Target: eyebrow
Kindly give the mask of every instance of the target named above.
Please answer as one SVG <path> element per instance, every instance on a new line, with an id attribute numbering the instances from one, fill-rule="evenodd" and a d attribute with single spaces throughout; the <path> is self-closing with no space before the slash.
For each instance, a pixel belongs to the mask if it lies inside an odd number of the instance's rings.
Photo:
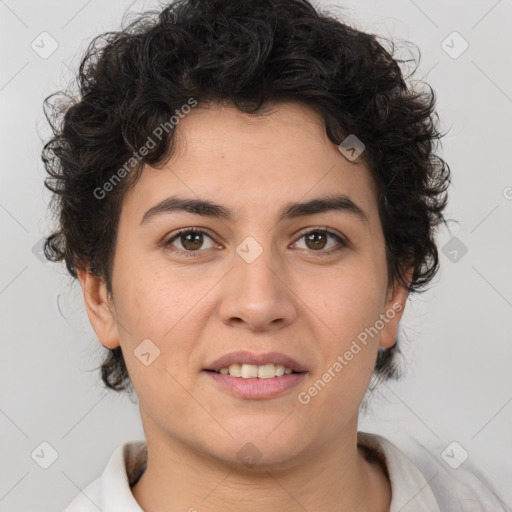
<path id="1" fill-rule="evenodd" d="M 346 195 L 338 195 L 313 199 L 307 202 L 289 203 L 278 213 L 278 221 L 304 216 L 333 211 L 337 211 L 349 214 L 368 224 L 369 220 L 364 210 L 355 203 Z M 155 217 L 164 214 L 183 211 L 207 217 L 216 218 L 227 220 L 233 220 L 235 214 L 228 208 L 208 200 L 183 198 L 173 196 L 165 199 L 147 210 L 143 216 L 141 222 L 143 224 Z"/>

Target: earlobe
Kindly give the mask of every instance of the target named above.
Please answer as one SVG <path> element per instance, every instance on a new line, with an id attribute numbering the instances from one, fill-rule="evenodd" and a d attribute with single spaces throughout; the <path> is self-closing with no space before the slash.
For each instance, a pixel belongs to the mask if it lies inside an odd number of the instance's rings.
<path id="1" fill-rule="evenodd" d="M 83 292 L 84 301 L 90 322 L 101 344 L 107 348 L 114 349 L 120 345 L 119 340 L 116 320 L 112 301 L 108 294 L 104 279 L 93 275 L 89 270 L 77 269 L 78 278 Z"/>
<path id="2" fill-rule="evenodd" d="M 397 282 L 390 291 L 383 315 L 384 326 L 381 332 L 380 340 L 380 344 L 383 348 L 390 349 L 395 345 L 397 337 L 399 323 L 404 311 L 409 291 L 402 284 Z M 411 271 L 406 274 L 407 286 L 410 286 L 412 275 Z"/>

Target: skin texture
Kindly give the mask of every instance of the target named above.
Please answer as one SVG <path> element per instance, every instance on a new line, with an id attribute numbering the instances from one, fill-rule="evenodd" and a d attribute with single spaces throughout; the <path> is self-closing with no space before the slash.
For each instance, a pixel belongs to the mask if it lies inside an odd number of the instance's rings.
<path id="1" fill-rule="evenodd" d="M 131 379 L 137 393 L 148 447 L 148 468 L 132 492 L 144 510 L 238 510 L 267 511 L 388 510 L 391 497 L 390 484 L 379 467 L 366 461 L 356 442 L 358 410 L 370 380 L 379 347 L 392 347 L 408 293 L 400 286 L 388 289 L 384 239 L 377 208 L 377 189 L 369 171 L 361 161 L 348 162 L 326 136 L 322 119 L 306 106 L 294 103 L 277 104 L 269 115 L 254 118 L 230 106 L 216 104 L 193 109 L 177 126 L 177 149 L 162 169 L 145 168 L 138 182 L 123 201 L 113 266 L 112 297 L 108 296 L 104 281 L 83 270 L 78 273 L 90 320 L 100 342 L 109 349 L 121 345 Z M 309 370 L 301 386 L 272 399 L 252 400 L 238 398 L 219 388 L 201 369 L 225 353 L 243 349 L 258 353 L 277 351 L 293 357 Z M 307 390 L 351 345 L 358 335 L 394 306 L 401 308 L 368 343 L 306 406 L 297 401 L 298 392 Z M 277 222 L 277 214 L 286 204 L 334 195 L 347 194 L 366 214 L 368 222 L 344 211 L 331 211 Z M 171 195 L 194 199 L 207 199 L 233 210 L 234 220 L 217 219 L 184 212 L 165 213 L 140 224 L 145 211 Z M 198 257 L 186 257 L 183 238 L 174 240 L 175 252 L 164 246 L 180 228 L 198 227 L 208 233 Z M 328 228 L 349 241 L 345 248 L 329 237 L 323 245 L 307 244 L 303 234 L 313 228 Z M 254 238 L 264 251 L 253 263 L 246 263 L 235 250 L 248 235 Z M 160 356 L 147 367 L 132 352 L 148 337 L 160 350 Z M 248 441 L 256 446 L 262 458 L 248 469 L 236 455 Z"/>

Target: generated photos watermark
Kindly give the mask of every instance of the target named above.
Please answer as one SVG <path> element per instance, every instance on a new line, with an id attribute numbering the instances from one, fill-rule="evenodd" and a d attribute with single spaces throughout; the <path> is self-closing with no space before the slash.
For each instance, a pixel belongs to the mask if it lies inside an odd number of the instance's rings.
<path id="1" fill-rule="evenodd" d="M 338 355 L 336 360 L 322 375 L 317 381 L 305 391 L 301 391 L 298 395 L 298 401 L 303 405 L 307 405 L 313 397 L 317 396 L 319 392 L 323 390 L 331 380 L 335 378 L 349 363 L 356 355 L 360 353 L 363 347 L 367 345 L 368 341 L 378 335 L 389 321 L 393 319 L 397 313 L 401 311 L 403 307 L 400 303 L 396 302 L 386 312 L 381 314 L 378 320 L 370 327 L 368 327 L 358 334 L 357 339 L 353 340 L 350 346 L 342 355 Z"/>
<path id="2" fill-rule="evenodd" d="M 193 97 L 188 99 L 187 103 L 181 106 L 180 109 L 175 110 L 175 115 L 171 116 L 168 121 L 161 123 L 153 130 L 152 135 L 148 136 L 145 143 L 140 147 L 138 151 L 133 152 L 131 157 L 100 187 L 96 188 L 93 193 L 96 199 L 101 200 L 119 184 L 143 159 L 157 144 L 156 140 L 161 141 L 165 134 L 167 134 L 177 126 L 180 120 L 184 118 L 198 103 Z"/>

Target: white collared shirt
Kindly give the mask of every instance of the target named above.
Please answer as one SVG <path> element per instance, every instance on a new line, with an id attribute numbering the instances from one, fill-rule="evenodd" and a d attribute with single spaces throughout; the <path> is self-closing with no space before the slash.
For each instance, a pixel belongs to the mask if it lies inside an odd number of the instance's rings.
<path id="1" fill-rule="evenodd" d="M 460 467 L 456 470 L 452 469 L 439 458 L 426 459 L 424 463 L 413 463 L 398 447 L 388 440 L 378 435 L 358 432 L 358 444 L 369 448 L 385 467 L 391 483 L 392 499 L 389 512 L 499 512 L 507 510 L 502 502 L 474 471 Z M 146 441 L 132 441 L 120 445 L 114 452 L 101 476 L 86 487 L 63 512 L 144 512 L 132 494 L 130 484 L 134 485 L 142 473 L 146 462 Z"/>

